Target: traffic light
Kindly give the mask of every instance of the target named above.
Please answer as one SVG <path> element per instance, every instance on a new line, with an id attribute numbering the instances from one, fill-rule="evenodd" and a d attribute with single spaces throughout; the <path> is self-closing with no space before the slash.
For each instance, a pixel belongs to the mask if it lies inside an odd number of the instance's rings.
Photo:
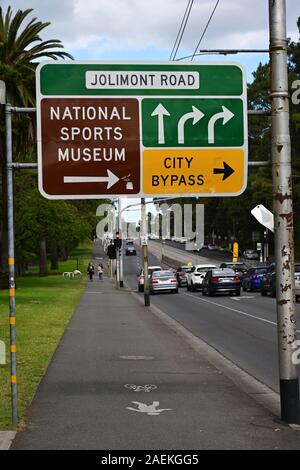
<path id="1" fill-rule="evenodd" d="M 107 247 L 107 254 L 110 260 L 111 259 L 116 259 L 116 249 L 115 245 L 112 244 Z"/>
<path id="2" fill-rule="evenodd" d="M 120 234 L 117 230 L 116 235 L 116 236 L 114 240 L 114 244 L 115 248 L 120 249 L 122 245 L 122 239 L 120 239 Z"/>

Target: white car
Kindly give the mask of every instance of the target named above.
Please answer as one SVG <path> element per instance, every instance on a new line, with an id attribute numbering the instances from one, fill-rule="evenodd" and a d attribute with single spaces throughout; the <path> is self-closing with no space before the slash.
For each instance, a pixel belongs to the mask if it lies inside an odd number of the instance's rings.
<path id="1" fill-rule="evenodd" d="M 297 302 L 300 298 L 300 265 L 299 263 L 295 263 L 295 286 L 296 296 L 296 300 Z"/>
<path id="2" fill-rule="evenodd" d="M 138 275 L 138 290 L 139 292 L 143 292 L 144 290 L 144 272 L 142 268 L 140 272 Z M 153 271 L 162 271 L 162 267 L 160 266 L 148 266 L 148 273 L 149 279 Z"/>
<path id="3" fill-rule="evenodd" d="M 205 276 L 208 271 L 216 268 L 216 265 L 210 264 L 211 265 L 206 264 L 203 264 L 199 265 L 193 265 L 191 268 L 190 272 L 186 273 L 187 286 L 187 290 L 190 291 L 194 291 L 202 288 L 202 283 Z"/>

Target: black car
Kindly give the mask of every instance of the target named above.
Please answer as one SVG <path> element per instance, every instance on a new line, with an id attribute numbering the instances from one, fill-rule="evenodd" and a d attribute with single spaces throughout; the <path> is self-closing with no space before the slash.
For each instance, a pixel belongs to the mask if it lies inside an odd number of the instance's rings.
<path id="1" fill-rule="evenodd" d="M 246 264 L 242 262 L 224 262 L 220 264 L 220 268 L 228 268 L 233 269 L 242 279 L 248 272 L 248 268 Z"/>
<path id="2" fill-rule="evenodd" d="M 217 293 L 234 293 L 238 296 L 240 296 L 241 288 L 241 279 L 239 275 L 232 269 L 228 268 L 217 268 L 207 272 L 203 280 L 202 287 L 202 295 L 207 295 L 211 296 Z"/>
<path id="3" fill-rule="evenodd" d="M 269 292 L 272 297 L 276 297 L 276 268 L 275 263 L 271 263 L 267 268 L 266 272 L 263 276 L 261 282 L 261 296 L 266 296 Z"/>
<path id="4" fill-rule="evenodd" d="M 136 255 L 136 250 L 134 246 L 133 245 L 129 245 L 127 246 L 126 247 L 125 254 L 126 256 L 131 255 Z"/>
<path id="5" fill-rule="evenodd" d="M 261 296 L 266 296 L 269 292 L 272 297 L 276 297 L 276 267 L 275 263 L 271 263 L 268 267 L 266 273 L 263 275 L 261 283 Z M 300 271 L 300 263 L 296 261 L 295 266 L 295 273 Z"/>
<path id="6" fill-rule="evenodd" d="M 186 273 L 190 271 L 191 270 L 191 266 L 185 265 L 178 267 L 175 276 L 176 274 L 176 277 L 178 284 L 179 287 L 188 285 L 187 284 Z"/>

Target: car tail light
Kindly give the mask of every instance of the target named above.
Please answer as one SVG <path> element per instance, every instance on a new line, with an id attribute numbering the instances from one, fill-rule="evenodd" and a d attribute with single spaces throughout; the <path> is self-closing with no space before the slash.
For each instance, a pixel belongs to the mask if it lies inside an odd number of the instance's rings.
<path id="1" fill-rule="evenodd" d="M 233 280 L 234 279 L 236 281 L 240 281 L 240 277 L 238 276 L 234 276 Z"/>
<path id="2" fill-rule="evenodd" d="M 255 274 L 253 274 L 252 277 L 252 279 L 257 279 L 257 275 Z"/>
<path id="3" fill-rule="evenodd" d="M 172 282 L 177 282 L 175 278 L 173 279 L 169 280 Z"/>
<path id="4" fill-rule="evenodd" d="M 212 277 L 211 280 L 213 282 L 219 282 L 219 277 Z"/>
<path id="5" fill-rule="evenodd" d="M 160 281 L 152 279 L 151 282 L 152 284 L 156 284 Z"/>

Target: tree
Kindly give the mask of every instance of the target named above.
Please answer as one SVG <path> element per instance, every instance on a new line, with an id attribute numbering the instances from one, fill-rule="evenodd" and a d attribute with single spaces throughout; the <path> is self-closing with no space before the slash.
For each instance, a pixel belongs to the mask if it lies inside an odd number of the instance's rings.
<path id="1" fill-rule="evenodd" d="M 35 106 L 35 68 L 40 58 L 73 58 L 69 53 L 59 50 L 63 48 L 60 40 L 54 38 L 43 42 L 39 34 L 51 23 L 44 23 L 39 21 L 34 17 L 24 26 L 25 21 L 34 9 L 18 10 L 14 17 L 10 6 L 5 13 L 0 6 L 0 79 L 6 83 L 7 95 L 7 101 L 16 106 Z M 2 201 L 1 211 L 0 234 L 1 251 L 0 260 L 0 287 L 7 287 L 8 283 L 7 248 L 7 216 L 6 207 L 7 203 L 6 166 L 6 160 L 4 144 L 5 140 L 4 117 L 4 109 L 0 113 L 0 161 Z M 34 140 L 33 126 L 30 118 L 23 115 L 16 115 L 13 120 L 14 134 L 14 155 L 16 160 L 21 150 L 23 154 L 34 154 L 33 146 Z"/>

